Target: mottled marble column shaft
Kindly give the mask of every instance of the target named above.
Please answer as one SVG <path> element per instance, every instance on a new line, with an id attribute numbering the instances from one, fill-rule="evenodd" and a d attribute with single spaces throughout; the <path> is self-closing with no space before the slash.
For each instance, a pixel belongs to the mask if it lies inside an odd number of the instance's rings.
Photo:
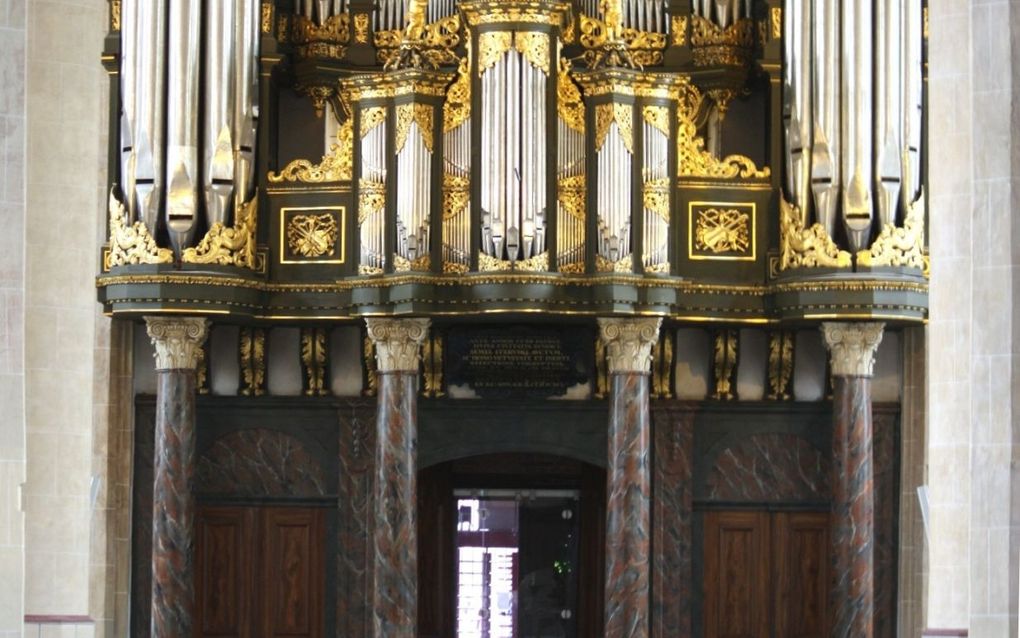
<path id="1" fill-rule="evenodd" d="M 883 323 L 846 324 L 826 323 L 821 328 L 831 355 L 834 390 L 833 406 L 831 539 L 833 572 L 832 611 L 832 636 L 839 638 L 872 638 L 874 629 L 875 546 L 873 440 L 872 423 L 871 388 L 875 352 L 882 337 Z"/>
<path id="2" fill-rule="evenodd" d="M 606 356 L 611 379 L 608 434 L 605 623 L 603 635 L 607 638 L 648 638 L 650 629 L 650 562 L 651 510 L 649 384 L 652 345 L 657 341 L 661 319 L 644 318 L 640 319 L 599 319 L 600 336 L 606 347 Z"/>
<path id="3" fill-rule="evenodd" d="M 153 638 L 191 636 L 194 605 L 193 570 L 193 536 L 195 503 L 192 489 L 195 465 L 195 370 L 160 370 L 157 374 L 153 508 L 153 547 L 152 552 L 153 586 L 151 634 Z"/>
<path id="4" fill-rule="evenodd" d="M 871 380 L 864 377 L 834 377 L 834 393 L 833 464 L 831 527 L 834 571 L 833 608 L 833 637 L 869 637 L 873 635 L 874 611 L 874 506 L 871 395 Z"/>
<path id="5" fill-rule="evenodd" d="M 153 503 L 152 596 L 151 637 L 156 638 L 175 638 L 191 636 L 194 610 L 193 555 L 195 502 L 193 491 L 195 468 L 195 419 L 196 367 L 208 326 L 206 319 L 146 317 L 147 329 L 155 350 L 157 377 Z"/>
<path id="6" fill-rule="evenodd" d="M 650 478 L 650 436 L 648 402 L 649 378 L 647 374 L 631 373 L 614 373 L 612 377 L 608 440 L 606 559 L 606 613 L 605 636 L 615 638 L 645 638 L 649 632 L 650 577 L 649 572 L 651 491 Z"/>
<path id="7" fill-rule="evenodd" d="M 418 373 L 421 346 L 428 334 L 429 321 L 422 319 L 367 319 L 368 334 L 376 346 L 378 375 L 378 398 L 372 543 L 374 569 L 372 579 L 373 629 L 375 638 L 414 638 L 417 634 L 417 511 L 416 458 Z"/>
<path id="8" fill-rule="evenodd" d="M 384 372 L 378 376 L 378 402 L 373 541 L 374 571 L 374 635 L 378 638 L 411 638 L 416 636 L 417 576 L 417 524 L 416 447 L 417 425 L 416 414 L 417 374 L 408 372 Z"/>

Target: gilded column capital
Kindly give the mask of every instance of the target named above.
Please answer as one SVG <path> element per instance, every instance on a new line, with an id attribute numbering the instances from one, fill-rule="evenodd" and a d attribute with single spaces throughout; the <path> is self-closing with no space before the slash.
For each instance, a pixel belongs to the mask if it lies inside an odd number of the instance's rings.
<path id="1" fill-rule="evenodd" d="M 378 372 L 418 372 L 421 347 L 427 336 L 430 324 L 430 319 L 396 319 L 366 318 L 368 336 L 375 345 Z"/>
<path id="2" fill-rule="evenodd" d="M 651 352 L 658 338 L 659 330 L 662 322 L 662 318 L 598 318 L 601 340 L 605 345 L 609 372 L 639 373 L 646 374 L 650 373 L 652 357 Z"/>
<path id="3" fill-rule="evenodd" d="M 191 317 L 187 318 L 149 316 L 145 317 L 148 334 L 155 349 L 156 370 L 184 369 L 195 370 L 202 354 L 201 349 L 208 332 L 209 321 L 204 318 Z"/>
<path id="4" fill-rule="evenodd" d="M 876 351 L 883 337 L 884 322 L 856 323 L 823 322 L 821 328 L 826 346 L 830 353 L 832 376 L 849 376 L 872 377 Z"/>

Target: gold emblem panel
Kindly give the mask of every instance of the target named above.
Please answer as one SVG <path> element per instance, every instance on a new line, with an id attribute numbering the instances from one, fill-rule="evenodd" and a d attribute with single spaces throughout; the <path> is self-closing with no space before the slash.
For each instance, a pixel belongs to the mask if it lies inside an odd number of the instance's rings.
<path id="1" fill-rule="evenodd" d="M 345 245 L 346 207 L 342 206 L 329 206 L 327 207 L 285 207 L 280 209 L 280 224 L 279 257 L 281 264 L 341 264 L 346 262 Z"/>
<path id="2" fill-rule="evenodd" d="M 688 204 L 688 258 L 692 260 L 710 260 L 753 261 L 757 259 L 756 232 L 756 204 L 752 202 L 745 203 L 695 201 Z"/>

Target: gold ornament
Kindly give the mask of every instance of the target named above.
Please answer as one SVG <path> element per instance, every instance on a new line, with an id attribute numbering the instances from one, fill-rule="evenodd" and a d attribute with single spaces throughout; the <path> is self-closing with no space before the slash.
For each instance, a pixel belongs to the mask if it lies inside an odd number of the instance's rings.
<path id="1" fill-rule="evenodd" d="M 786 201 L 784 197 L 780 196 L 781 217 L 780 222 L 780 270 L 799 267 L 818 267 L 849 268 L 851 264 L 851 253 L 840 250 L 821 224 L 817 223 L 805 230 L 800 211 L 796 206 Z"/>
<path id="2" fill-rule="evenodd" d="M 314 258 L 332 254 L 335 248 L 338 234 L 338 229 L 336 220 L 333 214 L 324 213 L 312 215 L 294 215 L 288 221 L 286 231 L 286 238 L 288 247 L 292 253 L 308 258 Z"/>
<path id="3" fill-rule="evenodd" d="M 754 45 L 754 25 L 751 19 L 741 19 L 724 29 L 712 21 L 700 16 L 693 16 L 691 42 L 694 66 L 746 66 L 750 63 Z"/>
<path id="4" fill-rule="evenodd" d="M 671 19 L 671 28 L 672 42 L 674 46 L 684 46 L 686 43 L 686 35 L 688 20 L 687 16 L 675 15 Z"/>
<path id="5" fill-rule="evenodd" d="M 795 332 L 787 330 L 772 331 L 769 336 L 768 379 L 769 388 L 766 398 L 770 400 L 786 401 L 792 398 L 792 385 L 794 358 Z"/>
<path id="6" fill-rule="evenodd" d="M 301 359 L 303 370 L 303 391 L 306 396 L 325 396 L 331 394 L 327 382 L 329 365 L 328 360 L 328 334 L 326 329 L 320 328 L 301 329 Z"/>
<path id="7" fill-rule="evenodd" d="M 654 213 L 668 224 L 670 220 L 670 208 L 669 204 L 670 190 L 670 182 L 668 178 L 662 178 L 644 182 L 643 187 L 643 202 L 644 208 Z"/>
<path id="8" fill-rule="evenodd" d="M 512 47 L 512 33 L 508 31 L 489 31 L 479 34 L 478 39 L 479 43 L 478 62 L 478 75 L 480 77 L 498 61 Z"/>
<path id="9" fill-rule="evenodd" d="M 740 155 L 730 155 L 722 159 L 717 158 L 704 148 L 705 140 L 697 135 L 696 119 L 704 104 L 704 95 L 686 79 L 677 91 L 678 117 L 677 146 L 678 150 L 678 168 L 680 177 L 693 177 L 719 179 L 766 179 L 772 174 L 769 167 L 758 168 L 750 158 Z"/>
<path id="10" fill-rule="evenodd" d="M 362 111 L 360 127 L 360 138 L 363 138 L 373 129 L 384 122 L 386 118 L 386 111 L 385 107 L 378 106 L 366 108 Z"/>
<path id="11" fill-rule="evenodd" d="M 365 179 L 359 180 L 359 198 L 358 221 L 359 225 L 362 224 L 369 215 L 383 209 L 385 205 L 385 184 Z"/>
<path id="12" fill-rule="evenodd" d="M 897 227 L 891 223 L 886 223 L 870 248 L 857 253 L 857 264 L 861 266 L 892 266 L 916 268 L 924 272 L 926 268 L 926 257 L 924 253 L 924 222 L 925 206 L 923 190 L 921 194 L 907 209 L 903 227 Z"/>
<path id="13" fill-rule="evenodd" d="M 585 130 L 584 105 L 580 90 L 570 75 L 570 61 L 561 58 L 560 69 L 557 79 L 557 90 L 558 96 L 557 107 L 559 116 L 569 128 L 584 135 Z"/>
<path id="14" fill-rule="evenodd" d="M 583 174 L 558 178 L 558 201 L 564 212 L 571 217 L 583 223 L 586 217 L 585 212 L 585 177 Z"/>
<path id="15" fill-rule="evenodd" d="M 542 32 L 529 32 L 523 31 L 515 33 L 514 40 L 514 47 L 531 65 L 541 70 L 548 76 L 550 68 L 550 51 L 549 34 Z"/>
<path id="16" fill-rule="evenodd" d="M 244 396 L 262 396 L 266 393 L 265 380 L 266 365 L 265 358 L 265 341 L 266 331 L 262 328 L 241 328 L 239 339 L 239 354 L 242 383 L 240 394 Z"/>
<path id="17" fill-rule="evenodd" d="M 364 44 L 368 43 L 369 29 L 369 24 L 370 22 L 368 13 L 359 13 L 354 15 L 353 21 L 354 25 L 354 37 L 356 42 Z"/>
<path id="18" fill-rule="evenodd" d="M 235 208 L 234 223 L 233 227 L 227 227 L 221 222 L 214 223 L 197 246 L 183 250 L 182 261 L 188 263 L 230 265 L 250 269 L 255 269 L 255 255 L 258 197 L 257 191 L 247 203 Z"/>
<path id="19" fill-rule="evenodd" d="M 752 222 L 750 215 L 737 209 L 708 208 L 697 211 L 695 226 L 694 248 L 700 251 L 705 251 L 713 253 L 747 253 L 750 248 L 750 230 Z"/>
<path id="20" fill-rule="evenodd" d="M 718 331 L 715 338 L 713 375 L 714 379 L 714 388 L 711 398 L 718 400 L 735 400 L 737 362 L 739 338 L 739 331 L 726 329 Z"/>
<path id="21" fill-rule="evenodd" d="M 447 93 L 443 108 L 443 127 L 444 133 L 450 132 L 460 126 L 470 117 L 471 103 L 471 95 L 470 91 L 471 81 L 469 67 L 469 56 L 461 60 L 459 64 L 457 77 Z"/>
<path id="22" fill-rule="evenodd" d="M 353 150 L 353 120 L 348 116 L 337 132 L 337 142 L 331 145 L 328 153 L 323 156 L 319 164 L 313 164 L 309 161 L 304 159 L 298 159 L 291 162 L 279 173 L 270 172 L 266 177 L 270 183 L 290 182 L 319 183 L 342 181 L 348 181 L 352 180 Z"/>
<path id="23" fill-rule="evenodd" d="M 454 218 L 463 212 L 467 206 L 470 198 L 469 183 L 469 177 L 448 173 L 444 173 L 443 186 L 443 213 L 442 217 L 443 221 L 448 221 Z"/>
<path id="24" fill-rule="evenodd" d="M 173 263 L 173 253 L 170 249 L 158 247 L 146 226 L 140 220 L 128 225 L 128 214 L 126 209 L 111 190 L 108 203 L 109 219 L 109 251 L 105 259 L 104 270 L 123 265 Z"/>

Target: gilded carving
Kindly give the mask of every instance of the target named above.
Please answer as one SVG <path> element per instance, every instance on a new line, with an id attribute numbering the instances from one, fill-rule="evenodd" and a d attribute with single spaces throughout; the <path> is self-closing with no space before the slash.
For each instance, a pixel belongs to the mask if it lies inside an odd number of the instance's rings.
<path id="1" fill-rule="evenodd" d="M 469 180 L 468 176 L 462 176 L 450 173 L 444 173 L 443 188 L 443 212 L 442 217 L 443 221 L 449 221 L 464 211 L 468 204 L 470 199 Z"/>
<path id="2" fill-rule="evenodd" d="M 792 386 L 794 359 L 795 332 L 788 330 L 776 330 L 769 333 L 768 360 L 768 391 L 765 397 L 770 400 L 784 401 L 792 399 Z"/>
<path id="3" fill-rule="evenodd" d="M 362 224 L 368 216 L 383 209 L 385 205 L 385 184 L 365 179 L 359 180 L 359 192 L 358 225 Z"/>
<path id="4" fill-rule="evenodd" d="M 261 23 L 260 25 L 261 33 L 269 35 L 272 32 L 274 3 L 270 2 L 263 2 L 261 5 Z"/>
<path id="5" fill-rule="evenodd" d="M 409 103 L 405 104 L 396 105 L 395 142 L 396 152 L 399 154 L 403 149 L 408 135 L 411 123 L 413 120 L 413 105 Z"/>
<path id="6" fill-rule="evenodd" d="M 780 270 L 799 267 L 818 267 L 849 268 L 851 264 L 851 253 L 840 250 L 821 224 L 816 223 L 809 228 L 804 228 L 801 214 L 798 208 L 786 201 L 784 197 L 780 197 Z"/>
<path id="7" fill-rule="evenodd" d="M 198 359 L 196 365 L 196 390 L 198 394 L 203 395 L 209 394 L 211 389 L 209 383 L 209 339 L 207 338 L 198 352 Z"/>
<path id="8" fill-rule="evenodd" d="M 365 396 L 376 396 L 378 387 L 378 377 L 376 363 L 376 357 L 375 344 L 366 333 L 363 339 L 363 387 L 362 394 Z"/>
<path id="9" fill-rule="evenodd" d="M 566 58 L 561 58 L 559 71 L 557 79 L 557 108 L 559 116 L 569 128 L 584 135 L 585 130 L 584 107 L 583 99 L 577 85 L 570 76 L 571 63 Z"/>
<path id="10" fill-rule="evenodd" d="M 233 227 L 227 227 L 221 222 L 214 223 L 197 246 L 185 249 L 182 254 L 182 261 L 188 263 L 230 265 L 255 270 L 256 237 L 258 196 L 257 190 L 250 201 L 235 208 L 234 223 Z"/>
<path id="11" fill-rule="evenodd" d="M 456 79 L 449 89 L 443 107 L 443 127 L 444 133 L 454 130 L 470 118 L 471 102 L 471 81 L 469 67 L 469 57 L 466 57 L 459 62 L 457 75 Z"/>
<path id="12" fill-rule="evenodd" d="M 333 253 L 337 241 L 338 229 L 336 220 L 333 214 L 323 214 L 293 215 L 287 223 L 286 232 L 286 238 L 288 247 L 292 253 L 305 257 L 314 258 Z"/>
<path id="13" fill-rule="evenodd" d="M 600 332 L 596 338 L 595 347 L 595 361 L 596 375 L 594 397 L 598 399 L 602 399 L 608 397 L 609 387 L 608 364 L 606 356 L 606 343 L 603 339 Z"/>
<path id="14" fill-rule="evenodd" d="M 710 398 L 718 400 L 732 400 L 736 398 L 736 378 L 739 336 L 739 331 L 728 329 L 716 331 L 713 360 L 714 364 L 713 370 L 714 388 Z"/>
<path id="15" fill-rule="evenodd" d="M 645 105 L 642 109 L 643 120 L 667 137 L 670 135 L 669 108 L 664 106 Z"/>
<path id="16" fill-rule="evenodd" d="M 857 253 L 857 264 L 861 266 L 893 266 L 917 268 L 923 272 L 926 267 L 924 249 L 924 225 L 925 205 L 923 191 L 916 201 L 907 208 L 903 227 L 897 227 L 892 223 L 886 223 L 870 248 Z"/>
<path id="17" fill-rule="evenodd" d="M 433 109 L 430 105 L 418 103 L 412 104 L 401 104 L 396 107 L 396 116 L 397 120 L 395 132 L 395 138 L 396 152 L 399 153 L 403 150 L 412 122 L 416 123 L 424 144 L 429 151 L 433 152 Z"/>
<path id="18" fill-rule="evenodd" d="M 266 177 L 270 183 L 292 182 L 313 183 L 321 183 L 351 180 L 353 171 L 353 121 L 349 116 L 339 128 L 337 134 L 337 142 L 331 145 L 328 153 L 323 156 L 319 164 L 313 164 L 309 161 L 304 159 L 298 159 L 291 162 L 279 173 L 270 172 Z"/>
<path id="19" fill-rule="evenodd" d="M 749 213 L 733 208 L 728 209 L 712 207 L 695 211 L 694 250 L 716 254 L 725 253 L 734 253 L 745 254 L 751 251 L 751 235 L 752 221 Z"/>
<path id="20" fill-rule="evenodd" d="M 307 396 L 326 396 L 330 394 L 330 389 L 328 385 L 328 373 L 329 369 L 328 356 L 328 334 L 326 329 L 320 328 L 307 328 L 300 331 L 300 350 L 303 378 L 303 393 Z"/>
<path id="21" fill-rule="evenodd" d="M 489 31 L 479 34 L 478 39 L 478 74 L 480 78 L 488 69 L 493 67 L 496 63 L 512 46 L 512 33 L 508 31 Z"/>
<path id="22" fill-rule="evenodd" d="M 830 353 L 831 376 L 871 377 L 873 373 L 875 354 L 883 336 L 884 322 L 851 323 L 823 322 L 821 328 L 826 346 Z"/>
<path id="23" fill-rule="evenodd" d="M 239 355 L 242 385 L 239 393 L 244 396 L 262 396 L 266 393 L 265 376 L 266 370 L 265 351 L 266 330 L 262 328 L 255 328 L 245 327 L 240 329 L 239 340 Z"/>
<path id="24" fill-rule="evenodd" d="M 393 254 L 394 272 L 409 272 L 413 271 L 422 272 L 428 272 L 430 265 L 430 258 L 429 254 L 422 255 L 413 260 L 410 260 L 398 254 Z"/>
<path id="25" fill-rule="evenodd" d="M 596 254 L 596 272 L 603 273 L 618 273 L 620 274 L 633 273 L 633 259 L 630 254 L 614 262 L 605 257 L 600 254 Z"/>
<path id="26" fill-rule="evenodd" d="M 590 69 L 594 69 L 603 66 L 621 66 L 635 68 L 661 64 L 663 60 L 662 52 L 667 46 L 666 34 L 642 31 L 630 28 L 623 28 L 621 24 L 613 24 L 616 19 L 616 8 L 611 8 L 607 14 L 604 7 L 604 21 L 582 14 L 580 18 L 580 34 L 579 41 L 585 49 L 584 58 Z"/>
<path id="27" fill-rule="evenodd" d="M 386 111 L 385 107 L 379 106 L 365 108 L 361 113 L 360 132 L 360 138 L 363 138 L 373 129 L 384 122 L 386 118 Z"/>
<path id="28" fill-rule="evenodd" d="M 585 222 L 585 176 L 582 174 L 558 178 L 558 201 L 564 212 L 571 217 L 581 222 Z"/>
<path id="29" fill-rule="evenodd" d="M 542 32 L 533 32 L 523 31 L 515 33 L 514 40 L 514 48 L 533 66 L 541 70 L 548 76 L 550 69 L 550 51 L 549 34 Z"/>
<path id="30" fill-rule="evenodd" d="M 669 331 L 665 331 L 660 336 L 653 349 L 652 356 L 652 375 L 650 391 L 650 398 L 661 399 L 672 399 L 672 382 L 674 365 L 673 348 L 673 336 Z"/>
<path id="31" fill-rule="evenodd" d="M 121 30 L 121 8 L 122 0 L 111 0 L 110 5 L 110 15 L 111 31 L 118 32 Z"/>
<path id="32" fill-rule="evenodd" d="M 719 179 L 766 179 L 772 174 L 769 167 L 758 168 L 751 159 L 740 155 L 730 155 L 720 160 L 705 148 L 705 139 L 697 135 L 697 117 L 703 106 L 705 96 L 687 80 L 681 86 L 676 96 L 678 105 L 678 129 L 677 133 L 678 167 L 680 176 Z"/>
<path id="33" fill-rule="evenodd" d="M 296 48 L 299 55 L 303 57 L 316 57 L 340 60 L 344 58 L 350 38 L 350 15 L 345 12 L 328 17 L 321 25 L 302 15 L 292 15 L 290 37 Z"/>
<path id="34" fill-rule="evenodd" d="M 369 24 L 370 22 L 368 13 L 356 13 L 353 18 L 354 30 L 354 38 L 357 43 L 367 44 L 369 39 Z"/>
<path id="35" fill-rule="evenodd" d="M 549 267 L 549 259 L 548 252 L 544 252 L 526 259 L 516 261 L 504 260 L 479 252 L 479 271 L 483 272 L 504 271 L 512 270 L 528 272 L 541 272 L 548 271 Z"/>
<path id="36" fill-rule="evenodd" d="M 658 340 L 662 319 L 658 317 L 652 318 L 598 318 L 599 332 L 602 341 L 605 345 L 608 373 L 628 373 L 649 374 L 652 363 L 652 348 Z"/>
<path id="37" fill-rule="evenodd" d="M 512 23 L 541 24 L 560 27 L 570 7 L 568 2 L 545 2 L 541 5 L 529 2 L 498 0 L 468 0 L 460 3 L 459 7 L 465 14 L 468 24 L 473 26 L 493 24 L 508 24 Z"/>
<path id="38" fill-rule="evenodd" d="M 154 355 L 156 370 L 195 370 L 199 360 L 202 347 L 208 332 L 209 322 L 206 318 L 145 316 L 147 332 L 155 349 Z"/>
<path id="39" fill-rule="evenodd" d="M 782 7 L 773 7 L 770 12 L 771 24 L 771 29 L 772 39 L 777 40 L 782 38 L 783 11 Z"/>
<path id="40" fill-rule="evenodd" d="M 675 46 L 685 46 L 686 42 L 686 36 L 688 21 L 688 17 L 684 15 L 673 15 L 671 18 L 671 26 L 672 44 Z"/>
<path id="41" fill-rule="evenodd" d="M 724 29 L 712 21 L 700 16 L 693 16 L 691 40 L 694 66 L 745 66 L 750 63 L 754 44 L 754 22 L 749 19 L 740 19 Z"/>
<path id="42" fill-rule="evenodd" d="M 601 150 L 611 126 L 615 122 L 622 140 L 628 152 L 633 153 L 634 138 L 633 131 L 633 109 L 631 105 L 616 102 L 596 105 L 595 112 L 596 125 L 595 138 L 596 151 Z"/>
<path id="43" fill-rule="evenodd" d="M 460 14 L 454 14 L 432 23 L 426 23 L 426 2 L 422 0 L 413 0 L 408 7 L 408 23 L 404 29 L 398 30 L 376 32 L 374 39 L 378 59 L 388 69 L 429 67 L 435 69 L 442 65 L 455 63 L 458 59 L 454 51 L 460 42 Z"/>
<path id="44" fill-rule="evenodd" d="M 643 202 L 644 208 L 654 213 L 661 218 L 664 222 L 669 223 L 670 219 L 670 207 L 669 203 L 670 189 L 669 178 L 661 178 L 644 182 L 643 187 Z"/>
<path id="45" fill-rule="evenodd" d="M 109 196 L 109 251 L 105 259 L 104 270 L 123 265 L 171 263 L 173 259 L 173 252 L 168 248 L 159 248 L 143 222 L 137 221 L 129 225 L 127 211 L 112 189 Z"/>
<path id="46" fill-rule="evenodd" d="M 443 388 L 443 335 L 434 334 L 424 341 L 423 350 L 422 395 L 427 398 L 438 398 L 445 395 Z"/>
<path id="47" fill-rule="evenodd" d="M 367 318 L 366 322 L 368 335 L 375 347 L 377 359 L 377 369 L 380 373 L 395 372 L 407 372 L 418 374 L 421 347 L 428 336 L 430 320 L 425 318 L 405 319 Z"/>

